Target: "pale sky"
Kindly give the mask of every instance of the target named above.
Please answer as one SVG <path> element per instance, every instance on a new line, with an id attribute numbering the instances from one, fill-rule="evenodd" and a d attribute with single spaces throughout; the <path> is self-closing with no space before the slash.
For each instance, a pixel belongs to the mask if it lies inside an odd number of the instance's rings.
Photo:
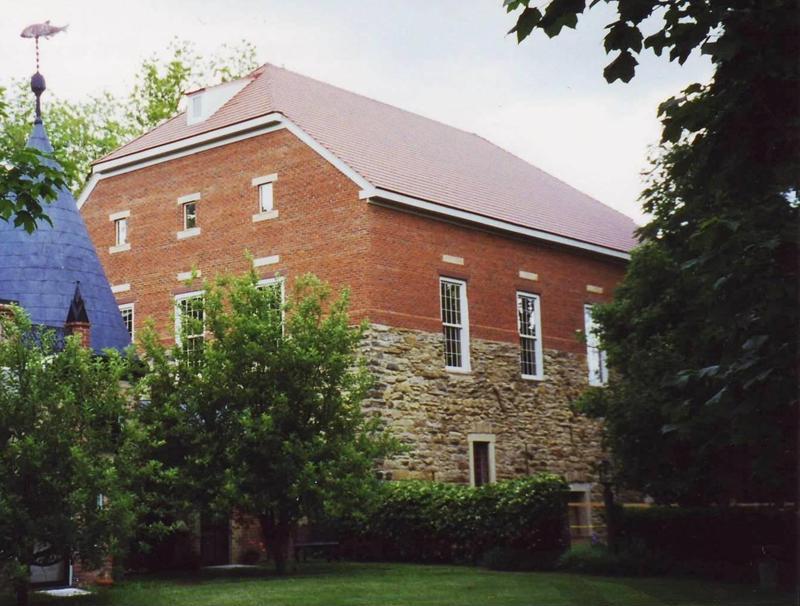
<path id="1" fill-rule="evenodd" d="M 501 0 L 398 0 L 391 2 L 368 0 L 216 0 L 0 0 L 0 84 L 34 73 L 34 42 L 18 36 L 25 26 L 48 19 L 55 25 L 69 24 L 68 32 L 42 42 L 42 68 L 50 92 L 71 100 L 102 91 L 128 92 L 141 59 L 164 50 L 174 36 L 194 42 L 200 52 L 211 54 L 222 44 L 245 39 L 256 45 L 259 62 L 269 62 L 480 135 L 641 222 L 643 218 L 638 202 L 649 146 L 657 142 L 660 130 L 656 114 L 657 104 L 695 81 L 708 81 L 712 70 L 708 61 L 694 55 L 683 67 L 649 55 L 642 58 L 639 72 L 630 84 L 607 84 L 601 76 L 608 59 L 602 49 L 603 28 L 612 10 L 600 4 L 582 19 L 576 32 L 570 30 L 551 40 L 537 33 L 520 45 L 505 33 L 514 25 L 514 16 L 505 14 Z"/>

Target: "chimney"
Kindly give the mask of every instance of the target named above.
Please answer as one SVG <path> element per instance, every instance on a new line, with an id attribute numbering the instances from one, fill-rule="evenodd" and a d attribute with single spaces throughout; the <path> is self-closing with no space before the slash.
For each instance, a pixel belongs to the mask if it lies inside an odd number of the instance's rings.
<path id="1" fill-rule="evenodd" d="M 78 280 L 64 327 L 66 335 L 80 335 L 81 345 L 86 348 L 90 347 L 90 322 L 80 290 Z"/>

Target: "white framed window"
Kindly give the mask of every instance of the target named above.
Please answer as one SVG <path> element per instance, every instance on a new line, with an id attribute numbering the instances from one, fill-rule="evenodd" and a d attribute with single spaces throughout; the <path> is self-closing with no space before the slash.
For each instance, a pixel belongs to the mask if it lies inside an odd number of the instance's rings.
<path id="1" fill-rule="evenodd" d="M 584 307 L 585 334 L 587 349 L 587 354 L 588 376 L 589 384 L 593 386 L 602 386 L 606 384 L 608 379 L 608 372 L 606 364 L 606 353 L 600 348 L 599 341 L 596 331 L 597 326 L 593 319 L 592 314 L 593 306 L 587 303 Z"/>
<path id="2" fill-rule="evenodd" d="M 128 241 L 128 218 L 121 218 L 114 221 L 115 231 L 115 242 L 116 246 L 120 246 L 126 244 Z"/>
<path id="3" fill-rule="evenodd" d="M 266 213 L 273 210 L 273 183 L 262 183 L 258 187 L 259 208 L 258 209 L 259 213 Z"/>
<path id="4" fill-rule="evenodd" d="M 523 378 L 538 379 L 543 379 L 543 365 L 540 304 L 540 299 L 538 295 L 517 290 L 516 297 L 517 325 L 520 342 L 520 370 Z"/>
<path id="5" fill-rule="evenodd" d="M 469 332 L 468 305 L 467 301 L 466 282 L 462 280 L 441 277 L 440 282 L 440 306 L 443 329 L 444 353 L 445 368 L 449 370 L 462 371 L 470 371 Z"/>
<path id="6" fill-rule="evenodd" d="M 495 435 L 491 434 L 474 433 L 468 435 L 469 456 L 470 470 L 470 485 L 475 487 L 490 483 L 496 482 L 495 456 Z"/>
<path id="7" fill-rule="evenodd" d="M 193 202 L 187 202 L 182 204 L 183 224 L 183 230 L 189 230 L 197 227 L 197 211 L 196 202 L 192 201 Z"/>
<path id="8" fill-rule="evenodd" d="M 281 276 L 259 280 L 257 284 L 257 288 L 262 289 L 274 289 L 277 293 L 277 306 L 276 311 L 280 311 L 281 315 L 281 321 L 283 324 L 284 315 L 285 293 L 285 279 Z"/>
<path id="9" fill-rule="evenodd" d="M 188 352 L 195 352 L 201 350 L 204 342 L 205 330 L 204 291 L 195 291 L 175 296 L 175 334 L 176 344 L 183 346 Z M 184 322 L 188 323 L 184 330 Z"/>
<path id="10" fill-rule="evenodd" d="M 119 308 L 122 318 L 131 340 L 133 342 L 135 334 L 135 316 L 134 303 L 119 305 Z"/>
<path id="11" fill-rule="evenodd" d="M 278 212 L 274 207 L 274 183 L 278 178 L 277 173 L 256 177 L 251 180 L 251 185 L 257 189 L 257 211 L 252 218 L 253 222 L 257 222 L 277 218 Z"/>

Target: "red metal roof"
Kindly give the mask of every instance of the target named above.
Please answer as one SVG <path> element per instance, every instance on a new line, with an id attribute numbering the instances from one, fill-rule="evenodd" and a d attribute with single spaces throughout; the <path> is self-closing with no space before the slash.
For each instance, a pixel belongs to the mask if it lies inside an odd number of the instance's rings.
<path id="1" fill-rule="evenodd" d="M 621 251 L 629 251 L 636 243 L 633 232 L 636 227 L 631 218 L 607 206 L 480 137 L 429 119 L 266 63 L 249 76 L 252 81 L 206 121 L 188 126 L 184 114 L 178 115 L 100 160 L 111 160 L 274 112 L 286 116 L 375 187 L 521 226 Z"/>

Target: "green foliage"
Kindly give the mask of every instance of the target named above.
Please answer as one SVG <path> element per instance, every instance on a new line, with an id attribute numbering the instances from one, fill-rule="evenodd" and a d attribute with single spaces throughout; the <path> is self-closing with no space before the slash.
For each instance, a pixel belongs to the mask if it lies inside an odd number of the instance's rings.
<path id="1" fill-rule="evenodd" d="M 659 3 L 655 0 L 622 0 L 616 3 L 619 19 L 609 24 L 605 50 L 620 53 L 605 71 L 608 81 L 633 77 L 636 56 L 646 48 L 682 63 L 695 49 L 709 56 L 715 67 L 714 79 L 706 85 L 693 84 L 658 107 L 663 126 L 662 145 L 641 200 L 653 219 L 639 232 L 645 243 L 634 251 L 626 278 L 610 304 L 597 310 L 596 317 L 613 376 L 608 389 L 585 394 L 580 404 L 587 412 L 606 417 L 607 439 L 620 482 L 666 502 L 709 503 L 740 499 L 777 501 L 795 499 L 797 400 L 797 368 L 798 190 L 800 186 L 800 115 L 798 105 L 787 100 L 800 97 L 800 28 L 795 3 L 788 0 L 720 0 Z M 548 24 L 572 25 L 587 3 L 553 0 L 538 20 L 524 9 L 516 28 L 520 40 L 538 28 L 551 35 L 559 32 Z M 509 11 L 528 6 L 526 0 L 507 1 Z"/>
<path id="2" fill-rule="evenodd" d="M 135 132 L 145 132 L 177 114 L 180 101 L 187 91 L 214 83 L 221 83 L 239 78 L 254 70 L 257 66 L 254 44 L 244 40 L 235 46 L 222 45 L 216 54 L 205 60 L 197 53 L 194 44 L 175 38 L 169 46 L 166 60 L 154 55 L 144 61 L 136 78 L 136 83 L 127 101 L 126 116 Z"/>
<path id="3" fill-rule="evenodd" d="M 563 548 L 566 515 L 565 498 L 567 487 L 561 478 L 548 474 L 540 474 L 532 477 L 489 484 L 476 488 L 455 484 L 419 481 L 384 482 L 369 503 L 362 506 L 356 515 L 345 516 L 334 523 L 354 556 L 406 561 L 475 562 L 490 550 L 499 549 L 526 554 L 526 561 L 532 562 L 534 556 L 543 554 L 554 559 Z M 507 554 L 495 552 L 488 559 L 494 563 Z"/>
<path id="4" fill-rule="evenodd" d="M 264 536 L 280 572 L 286 561 L 289 533 L 303 516 L 313 520 L 326 508 L 339 509 L 358 501 L 372 483 L 374 462 L 393 450 L 395 442 L 384 433 L 378 417 L 364 417 L 359 406 L 371 381 L 357 352 L 363 328 L 350 326 L 348 314 L 349 297 L 345 291 L 335 299 L 329 287 L 311 275 L 298 278 L 288 303 L 282 304 L 279 288 L 259 287 L 255 273 L 239 278 L 221 278 L 206 288 L 203 306 L 208 337 L 203 343 L 188 338 L 203 332 L 202 322 L 186 319 L 182 326 L 181 345 L 168 351 L 151 332 L 142 343 L 152 370 L 145 383 L 154 417 L 153 424 L 167 426 L 162 460 L 167 467 L 178 469 L 193 502 L 207 504 L 208 512 L 228 516 L 233 509 L 259 518 Z"/>
<path id="5" fill-rule="evenodd" d="M 46 204 L 56 199 L 60 189 L 66 186 L 62 171 L 53 162 L 53 158 L 36 150 L 27 148 L 22 144 L 9 141 L 0 141 L 0 220 L 13 221 L 15 226 L 22 227 L 29 233 L 34 230 L 38 221 L 50 221 L 45 212 Z M 9 110 L 4 98 L 6 90 L 0 86 L 0 126 L 9 122 Z"/>
<path id="6" fill-rule="evenodd" d="M 0 572 L 2 579 L 14 585 L 22 602 L 27 594 L 29 565 L 52 563 L 79 553 L 82 560 L 95 564 L 101 556 L 117 553 L 130 522 L 128 494 L 119 487 L 127 465 L 118 452 L 125 438 L 124 416 L 126 403 L 119 380 L 125 365 L 124 360 L 113 352 L 98 358 L 75 338 L 68 338 L 62 349 L 57 349 L 53 333 L 36 329 L 20 308 L 14 308 L 12 317 L 0 317 L 0 458 Z"/>
<path id="7" fill-rule="evenodd" d="M 187 90 L 243 77 L 257 66 L 254 46 L 246 40 L 232 46 L 224 45 L 208 59 L 202 60 L 191 43 L 175 39 L 169 46 L 164 56 L 153 55 L 142 62 L 129 94 L 118 96 L 105 92 L 76 101 L 66 101 L 47 92 L 43 101 L 43 114 L 49 137 L 69 188 L 75 195 L 80 191 L 91 168 L 91 163 L 178 113 L 179 102 Z M 7 89 L 0 88 L 0 150 L 22 150 L 29 134 L 34 112 L 34 101 L 27 81 L 19 80 Z M 39 165 L 29 165 L 31 153 L 23 150 L 9 160 L 0 155 L 0 217 L 8 217 L 5 191 L 27 191 L 18 187 L 19 178 L 11 182 L 18 189 L 12 190 L 4 185 L 3 168 L 6 162 L 25 176 L 42 174 Z M 33 203 L 26 199 L 19 209 L 42 217 Z M 34 227 L 27 214 L 14 212 L 26 227 Z M 55 175 L 45 173 L 44 188 L 57 189 L 51 182 Z"/>

